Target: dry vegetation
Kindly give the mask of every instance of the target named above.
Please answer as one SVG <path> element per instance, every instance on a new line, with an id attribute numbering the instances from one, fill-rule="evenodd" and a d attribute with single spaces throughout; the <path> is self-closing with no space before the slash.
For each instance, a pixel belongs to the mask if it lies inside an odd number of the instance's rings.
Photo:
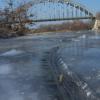
<path id="1" fill-rule="evenodd" d="M 29 20 L 27 12 L 28 11 L 27 4 L 23 3 L 25 4 L 20 3 L 18 7 L 13 7 L 15 6 L 13 2 L 15 1 L 12 0 L 8 0 L 7 6 L 8 4 L 8 6 L 1 10 L 0 11 L 0 38 L 6 38 L 20 36 L 24 35 L 28 32 L 26 31 L 30 31 L 24 26 L 27 24 L 29 24 L 33 21 Z M 26 6 L 23 6 L 24 5 Z"/>
<path id="2" fill-rule="evenodd" d="M 96 19 L 100 20 L 100 13 L 99 11 L 96 15 Z"/>
<path id="3" fill-rule="evenodd" d="M 37 29 L 35 29 L 34 28 L 33 33 L 48 32 L 52 32 L 65 31 L 73 31 L 86 30 L 90 30 L 92 28 L 92 24 L 83 22 L 81 21 L 75 21 L 71 22 L 66 22 L 61 24 L 55 25 L 45 25 L 41 26 Z"/>

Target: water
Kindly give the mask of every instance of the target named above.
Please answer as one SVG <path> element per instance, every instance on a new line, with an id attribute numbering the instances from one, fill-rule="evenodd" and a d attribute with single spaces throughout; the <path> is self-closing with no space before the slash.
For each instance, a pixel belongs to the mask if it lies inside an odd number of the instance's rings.
<path id="1" fill-rule="evenodd" d="M 44 73 L 43 68 L 41 65 L 41 60 L 44 55 L 44 52 L 48 51 L 52 48 L 56 46 L 60 46 L 63 48 L 64 48 L 72 42 L 71 41 L 75 40 L 76 37 L 79 37 L 80 40 L 80 37 L 80 36 L 84 33 L 61 33 L 53 35 L 33 36 L 28 36 L 17 38 L 3 40 L 0 40 L 0 100 L 52 100 L 56 98 L 53 95 L 56 93 L 51 93 L 47 87 L 43 77 Z M 100 73 L 98 69 L 99 69 L 99 46 L 98 39 L 95 43 L 97 44 L 97 47 L 94 43 L 94 47 L 96 47 L 91 49 L 91 50 L 84 51 L 86 55 L 88 54 L 89 56 L 84 56 L 84 61 L 83 63 L 81 58 L 79 61 L 80 63 L 78 64 L 77 62 L 77 66 L 80 66 L 85 64 L 87 60 L 93 64 L 95 66 L 90 66 L 89 68 L 93 67 L 94 69 L 95 67 L 98 72 L 97 74 L 96 72 L 97 83 L 99 83 L 100 76 L 99 73 Z M 86 72 L 89 69 L 85 68 L 87 70 L 83 70 L 84 68 L 82 67 L 81 68 L 77 67 L 77 70 L 82 71 L 82 70 Z M 67 54 L 68 49 L 62 49 L 64 50 L 63 53 Z M 92 55 L 94 58 L 94 64 L 92 61 L 90 58 L 91 58 Z M 91 81 L 91 83 L 95 84 L 96 81 L 94 81 L 90 79 Z M 99 93 L 100 92 L 99 87 L 96 91 Z M 96 86 L 98 85 L 94 85 L 93 90 Z M 51 86 L 51 91 L 53 91 L 52 87 Z M 84 39 L 85 37 L 84 35 L 82 38 Z M 88 80 L 89 74 L 88 77 L 86 77 Z M 89 38 L 93 38 L 93 36 Z M 75 60 L 74 63 L 76 63 Z M 89 33 L 92 34 L 94 33 Z M 95 61 L 96 58 L 96 63 Z M 98 55 L 97 53 L 98 51 Z"/>
<path id="2" fill-rule="evenodd" d="M 53 97 L 53 93 L 52 92 L 51 94 L 46 85 L 46 83 L 44 80 L 44 73 L 43 68 L 40 61 L 44 55 L 44 52 L 60 44 L 61 40 L 60 36 L 61 36 L 61 34 L 59 35 L 51 35 L 41 36 L 43 35 L 37 36 L 28 36 L 16 38 L 10 39 L 0 40 L 0 100 L 51 100 L 55 97 Z M 69 36 L 68 35 L 64 36 L 63 34 L 62 39 Z M 51 91 L 53 91 L 53 90 L 51 87 Z"/>
<path id="3" fill-rule="evenodd" d="M 67 45 L 65 47 L 61 52 L 61 54 L 64 60 L 70 69 L 71 71 L 75 72 L 78 77 L 79 77 L 87 83 L 89 88 L 93 91 L 98 98 L 100 98 L 100 36 L 99 34 L 97 35 L 93 35 L 87 36 L 89 35 L 84 35 L 80 38 L 79 36 L 78 41 L 73 41 Z"/>

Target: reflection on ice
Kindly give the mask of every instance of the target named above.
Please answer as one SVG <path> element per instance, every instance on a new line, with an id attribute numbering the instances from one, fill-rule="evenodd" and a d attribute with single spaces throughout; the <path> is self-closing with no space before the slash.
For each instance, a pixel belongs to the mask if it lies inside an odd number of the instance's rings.
<path id="1" fill-rule="evenodd" d="M 79 37 L 80 38 L 86 38 L 86 35 L 85 34 Z"/>
<path id="2" fill-rule="evenodd" d="M 3 74 L 1 75 L 9 74 L 11 71 L 11 65 L 9 64 L 3 64 L 1 65 L 0 66 L 0 75 Z"/>
<path id="3" fill-rule="evenodd" d="M 3 56 L 13 56 L 23 53 L 22 51 L 14 49 L 10 50 L 0 55 Z"/>
<path id="4" fill-rule="evenodd" d="M 94 36 L 89 37 L 92 39 L 100 39 L 100 37 L 96 35 Z"/>

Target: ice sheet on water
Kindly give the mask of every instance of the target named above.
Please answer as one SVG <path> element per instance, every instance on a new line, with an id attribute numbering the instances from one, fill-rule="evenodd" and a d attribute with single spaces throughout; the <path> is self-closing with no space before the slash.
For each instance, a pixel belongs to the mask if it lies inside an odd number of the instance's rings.
<path id="1" fill-rule="evenodd" d="M 10 50 L 1 54 L 1 56 L 13 56 L 23 53 L 23 51 L 14 49 Z"/>
<path id="2" fill-rule="evenodd" d="M 29 96 L 21 95 L 18 93 L 14 91 L 15 92 L 8 95 L 6 96 L 8 96 L 6 100 L 39 100 L 41 99 L 38 99 L 38 97 L 37 93 L 33 93 L 32 95 L 30 94 Z M 5 100 L 3 96 L 2 100 Z M 13 91 L 13 90 L 12 89 L 12 91 Z"/>
<path id="3" fill-rule="evenodd" d="M 72 39 L 72 41 L 76 41 L 74 42 L 80 41 L 80 39 Z"/>
<path id="4" fill-rule="evenodd" d="M 10 74 L 8 73 L 10 73 L 12 69 L 10 64 L 4 64 L 0 65 L 0 75 Z"/>
<path id="5" fill-rule="evenodd" d="M 100 39 L 100 36 L 96 35 L 95 36 L 91 36 L 90 39 Z"/>
<path id="6" fill-rule="evenodd" d="M 82 39 L 86 38 L 86 36 L 85 34 L 79 37 L 80 38 L 84 38 Z"/>
<path id="7" fill-rule="evenodd" d="M 8 100 L 24 100 L 23 97 L 19 95 L 16 95 L 14 94 L 14 95 L 12 95 L 11 97 L 8 97 L 9 99 Z M 15 96 L 14 95 L 15 95 Z"/>

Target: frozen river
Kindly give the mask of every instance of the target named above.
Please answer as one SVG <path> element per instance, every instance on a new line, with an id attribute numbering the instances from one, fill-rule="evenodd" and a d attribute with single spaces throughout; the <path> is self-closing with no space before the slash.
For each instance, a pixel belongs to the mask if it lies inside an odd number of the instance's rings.
<path id="1" fill-rule="evenodd" d="M 65 35 L 67 36 L 61 35 L 47 35 L 45 36 L 27 36 L 19 38 L 12 39 L 0 40 L 0 100 L 52 100 L 52 96 L 49 96 L 52 94 L 49 94 L 47 88 L 46 88 L 43 76 L 43 69 L 41 66 L 41 65 L 40 61 L 45 51 L 47 51 L 53 47 L 59 45 L 61 42 L 61 37 L 65 39 L 65 37 L 69 37 L 71 35 Z"/>
<path id="2" fill-rule="evenodd" d="M 64 47 L 60 52 L 62 57 L 64 61 L 72 72 L 74 72 L 79 78 L 85 82 L 85 84 L 82 88 L 86 91 L 87 91 L 87 96 L 91 95 L 93 91 L 96 97 L 97 96 L 100 100 L 100 34 L 97 34 L 92 36 L 84 35 L 75 39 L 70 43 L 68 45 L 64 45 Z M 86 88 L 90 87 L 91 91 L 86 90 Z"/>
<path id="3" fill-rule="evenodd" d="M 54 96 L 53 95 L 53 91 L 52 94 L 46 86 L 46 82 L 44 80 L 44 73 L 43 69 L 41 65 L 41 60 L 44 54 L 44 52 L 48 51 L 52 48 L 56 46 L 60 46 L 63 48 L 62 55 L 66 54 L 65 56 L 64 57 L 66 61 L 67 62 L 66 58 L 67 52 L 70 49 L 67 49 L 66 45 L 69 45 L 71 42 L 72 41 L 78 37 L 83 36 L 82 38 L 84 38 L 84 35 L 81 35 L 84 33 L 79 33 L 63 33 L 54 35 L 34 36 L 28 36 L 17 38 L 2 40 L 0 40 L 0 100 L 59 100 Z M 89 54 L 88 58 L 86 55 L 84 58 L 86 60 L 82 61 L 80 58 L 79 62 L 81 63 L 74 63 L 78 66 L 84 65 L 89 58 L 89 63 L 91 62 L 92 66 L 89 65 L 85 72 L 82 67 L 77 67 L 76 69 L 84 72 L 87 74 L 90 74 L 86 72 L 92 67 L 96 67 L 96 69 L 93 68 L 93 70 L 98 70 L 98 73 L 99 73 L 97 77 L 98 78 L 97 82 L 100 83 L 100 47 L 99 49 L 100 45 L 99 45 L 100 39 L 99 37 L 97 40 L 99 41 L 95 43 L 99 43 L 97 45 L 94 44 L 94 48 L 89 51 L 90 50 L 84 51 L 85 55 Z M 90 59 L 93 56 L 94 59 Z M 100 90 L 97 90 L 99 94 Z M 70 58 L 72 57 L 69 54 Z M 91 38 L 93 38 L 92 35 Z M 96 74 L 98 74 L 97 73 L 93 73 Z M 96 84 L 95 88 L 97 86 Z M 80 40 L 75 40 L 78 41 Z M 70 60 L 68 63 L 69 64 Z M 88 78 L 90 77 L 85 77 Z M 93 84 L 95 83 L 94 81 Z"/>

